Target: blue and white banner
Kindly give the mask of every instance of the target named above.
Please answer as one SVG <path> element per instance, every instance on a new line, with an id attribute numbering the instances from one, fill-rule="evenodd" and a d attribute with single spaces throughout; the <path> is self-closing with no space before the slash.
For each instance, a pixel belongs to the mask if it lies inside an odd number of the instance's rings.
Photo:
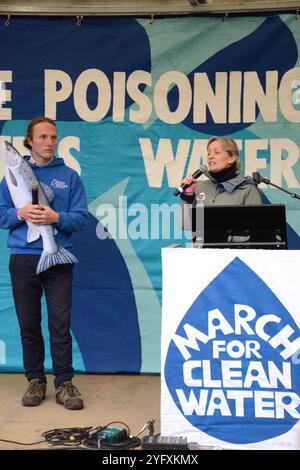
<path id="1" fill-rule="evenodd" d="M 288 190 L 300 192 L 300 149 L 300 65 L 299 61 L 300 29 L 294 14 L 231 17 L 222 22 L 220 17 L 144 18 L 109 18 L 85 17 L 80 27 L 72 17 L 12 17 L 9 26 L 0 21 L 0 141 L 8 140 L 23 154 L 27 153 L 22 142 L 29 121 L 39 114 L 56 120 L 59 137 L 57 154 L 80 174 L 87 192 L 90 216 L 87 228 L 74 236 L 74 253 L 80 262 L 74 273 L 72 325 L 75 369 L 83 372 L 99 373 L 130 372 L 160 372 L 161 270 L 160 248 L 182 242 L 182 233 L 173 220 L 178 201 L 172 194 L 185 174 L 194 171 L 205 162 L 207 141 L 212 135 L 233 137 L 239 145 L 244 174 L 250 175 L 255 171 Z M 8 270 L 7 232 L 0 230 L 0 371 L 22 371 L 22 353 Z M 263 187 L 265 202 L 286 204 L 287 212 L 289 249 L 300 249 L 300 202 L 271 187 Z M 46 367 L 52 369 L 47 340 Z M 43 328 L 47 338 L 47 321 L 44 315 Z M 4 174 L 0 157 L 0 178 Z"/>
<path id="2" fill-rule="evenodd" d="M 184 436 L 191 442 L 224 448 L 300 449 L 300 313 L 299 306 L 300 252 L 264 250 L 205 250 L 172 248 L 162 250 L 163 268 L 162 371 L 161 422 L 161 434 Z"/>

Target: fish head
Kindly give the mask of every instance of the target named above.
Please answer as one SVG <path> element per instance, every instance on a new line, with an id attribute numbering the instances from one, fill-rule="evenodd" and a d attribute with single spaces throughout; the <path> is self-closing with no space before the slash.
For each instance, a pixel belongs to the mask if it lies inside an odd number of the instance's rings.
<path id="1" fill-rule="evenodd" d="M 3 144 L 2 148 L 2 152 L 4 156 L 4 164 L 6 168 L 15 168 L 21 165 L 22 159 L 21 155 L 19 153 L 9 142 L 5 141 Z"/>
<path id="2" fill-rule="evenodd" d="M 18 152 L 9 142 L 5 141 L 2 146 L 2 152 L 4 159 L 4 172 L 7 185 L 16 208 L 17 207 L 23 207 L 24 205 L 32 200 L 29 182 L 28 168 L 32 171 L 29 165 Z"/>
<path id="3" fill-rule="evenodd" d="M 2 152 L 5 160 L 4 167 L 5 179 L 13 201 L 16 208 L 18 208 L 32 202 L 32 192 L 33 186 L 35 183 L 38 187 L 39 200 L 44 203 L 50 205 L 44 192 L 41 188 L 30 165 L 9 142 L 5 141 L 2 147 Z"/>

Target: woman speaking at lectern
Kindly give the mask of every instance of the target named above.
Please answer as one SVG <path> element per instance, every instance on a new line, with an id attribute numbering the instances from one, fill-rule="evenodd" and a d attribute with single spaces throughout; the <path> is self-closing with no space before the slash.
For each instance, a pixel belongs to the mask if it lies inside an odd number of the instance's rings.
<path id="1" fill-rule="evenodd" d="M 255 184 L 252 178 L 243 176 L 240 172 L 241 166 L 241 162 L 239 156 L 239 151 L 236 143 L 233 139 L 224 137 L 212 137 L 209 141 L 207 147 L 207 162 L 208 170 L 204 172 L 208 179 L 204 181 L 197 181 L 192 175 L 188 175 L 183 179 L 182 184 L 189 186 L 179 195 L 184 203 L 195 204 L 197 196 L 201 195 L 204 205 L 253 205 L 262 204 L 260 193 Z"/>

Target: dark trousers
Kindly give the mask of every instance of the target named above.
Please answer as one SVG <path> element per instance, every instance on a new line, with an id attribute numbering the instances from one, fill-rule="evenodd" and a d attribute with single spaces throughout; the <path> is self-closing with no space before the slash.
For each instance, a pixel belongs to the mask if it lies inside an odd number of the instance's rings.
<path id="1" fill-rule="evenodd" d="M 56 388 L 64 381 L 73 378 L 72 355 L 72 338 L 70 332 L 70 325 L 72 290 L 72 278 L 73 264 L 57 265 L 37 275 L 36 270 L 40 255 L 33 255 L 13 254 L 10 258 L 9 266 L 12 284 L 14 300 L 20 328 L 22 344 L 25 373 L 28 380 L 39 378 L 46 380 L 44 370 L 45 348 L 41 328 L 42 311 L 41 306 L 41 299 L 44 291 L 48 314 L 48 326 L 50 334 L 50 342 L 53 370 L 55 377 L 54 383 Z"/>

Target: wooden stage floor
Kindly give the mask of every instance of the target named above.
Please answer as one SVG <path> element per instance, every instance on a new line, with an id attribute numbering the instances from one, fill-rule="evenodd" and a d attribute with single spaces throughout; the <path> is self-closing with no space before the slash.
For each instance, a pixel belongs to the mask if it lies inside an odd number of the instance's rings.
<path id="1" fill-rule="evenodd" d="M 21 398 L 27 387 L 27 382 L 23 374 L 0 374 L 0 439 L 24 442 L 36 442 L 42 440 L 42 432 L 57 428 L 97 426 L 104 426 L 110 422 L 119 421 L 126 423 L 130 429 L 131 435 L 137 435 L 147 421 L 154 419 L 155 434 L 160 432 L 160 376 L 156 375 L 76 375 L 73 380 L 74 385 L 78 386 L 84 400 L 85 406 L 84 410 L 71 411 L 66 409 L 61 405 L 56 405 L 52 375 L 47 376 L 48 383 L 46 398 L 39 407 L 22 407 Z M 0 442 L 0 450 L 31 449 L 44 449 L 49 448 L 48 444 L 39 444 L 32 447 Z M 141 437 L 148 433 L 144 432 Z"/>

